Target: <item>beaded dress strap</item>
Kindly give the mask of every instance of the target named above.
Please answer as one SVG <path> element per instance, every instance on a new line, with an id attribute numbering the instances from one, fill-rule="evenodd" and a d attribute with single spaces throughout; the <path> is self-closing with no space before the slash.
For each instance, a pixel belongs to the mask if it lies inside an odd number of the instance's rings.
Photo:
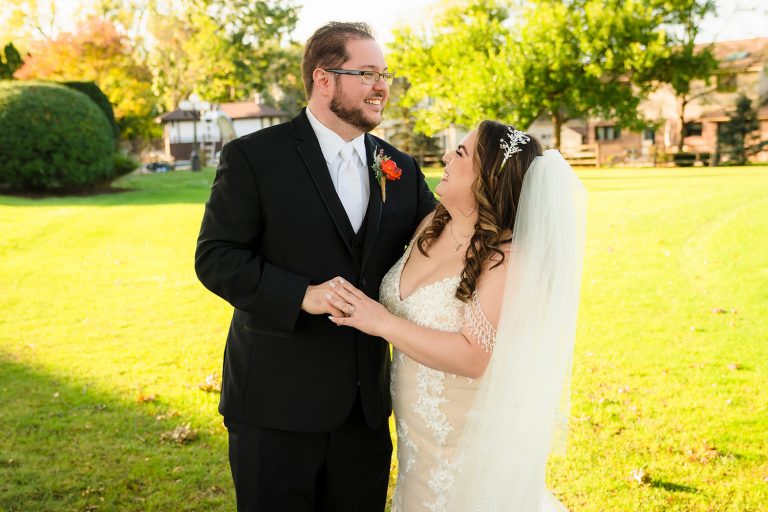
<path id="1" fill-rule="evenodd" d="M 476 290 L 472 295 L 472 297 L 465 307 L 463 323 L 469 333 L 480 346 L 487 352 L 492 353 L 496 338 L 497 332 L 482 310 Z"/>

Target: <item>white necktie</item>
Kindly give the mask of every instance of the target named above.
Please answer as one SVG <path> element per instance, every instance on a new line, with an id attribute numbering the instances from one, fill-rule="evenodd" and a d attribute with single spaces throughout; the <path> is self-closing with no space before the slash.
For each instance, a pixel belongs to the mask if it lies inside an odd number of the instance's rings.
<path id="1" fill-rule="evenodd" d="M 337 175 L 337 192 L 347 214 L 354 231 L 357 232 L 361 226 L 363 218 L 362 197 L 361 179 L 357 166 L 357 156 L 351 143 L 346 143 L 342 148 L 340 152 L 341 161 Z"/>

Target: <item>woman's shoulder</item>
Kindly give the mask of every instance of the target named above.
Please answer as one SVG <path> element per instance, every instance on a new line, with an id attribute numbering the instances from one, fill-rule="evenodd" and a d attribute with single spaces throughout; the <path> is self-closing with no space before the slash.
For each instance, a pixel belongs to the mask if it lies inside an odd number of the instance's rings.
<path id="1" fill-rule="evenodd" d="M 500 253 L 494 251 L 485 263 L 477 281 L 474 300 L 479 303 L 487 318 L 496 329 L 500 317 L 501 305 L 507 280 L 507 273 L 510 261 L 510 256 L 512 249 L 512 244 L 508 242 L 499 246 Z"/>
<path id="2" fill-rule="evenodd" d="M 417 226 L 414 233 L 414 239 L 419 235 L 425 230 L 427 226 L 431 224 L 435 216 L 435 209 L 425 216 Z"/>

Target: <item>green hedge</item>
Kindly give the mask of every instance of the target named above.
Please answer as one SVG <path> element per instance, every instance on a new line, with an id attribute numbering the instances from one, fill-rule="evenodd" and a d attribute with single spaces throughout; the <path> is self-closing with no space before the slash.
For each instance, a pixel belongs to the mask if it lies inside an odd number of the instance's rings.
<path id="1" fill-rule="evenodd" d="M 107 96 L 103 92 L 96 83 L 88 81 L 67 81 L 60 83 L 65 86 L 74 89 L 87 95 L 101 110 L 107 118 L 113 129 L 113 133 L 116 143 L 119 139 L 119 128 L 115 119 L 113 107 Z"/>
<path id="2" fill-rule="evenodd" d="M 104 114 L 88 96 L 63 86 L 49 83 L 29 81 L 0 81 L 0 183 L 17 189 L 34 190 L 82 190 L 111 179 L 114 175 L 114 152 L 115 144 L 112 127 Z"/>

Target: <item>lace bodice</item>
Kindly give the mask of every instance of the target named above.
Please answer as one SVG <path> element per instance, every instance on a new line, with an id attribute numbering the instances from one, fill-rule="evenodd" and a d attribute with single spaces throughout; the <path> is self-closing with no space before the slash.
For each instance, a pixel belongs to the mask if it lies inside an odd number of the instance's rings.
<path id="1" fill-rule="evenodd" d="M 459 332 L 466 324 L 466 334 L 488 351 L 492 351 L 496 335 L 496 331 L 483 312 L 476 292 L 467 305 L 454 296 L 461 279 L 459 275 L 447 277 L 418 288 L 406 297 L 402 297 L 400 287 L 401 275 L 414 244 L 412 243 L 396 263 L 383 278 L 380 290 L 380 302 L 394 315 L 407 319 L 422 326 L 446 332 Z"/>

